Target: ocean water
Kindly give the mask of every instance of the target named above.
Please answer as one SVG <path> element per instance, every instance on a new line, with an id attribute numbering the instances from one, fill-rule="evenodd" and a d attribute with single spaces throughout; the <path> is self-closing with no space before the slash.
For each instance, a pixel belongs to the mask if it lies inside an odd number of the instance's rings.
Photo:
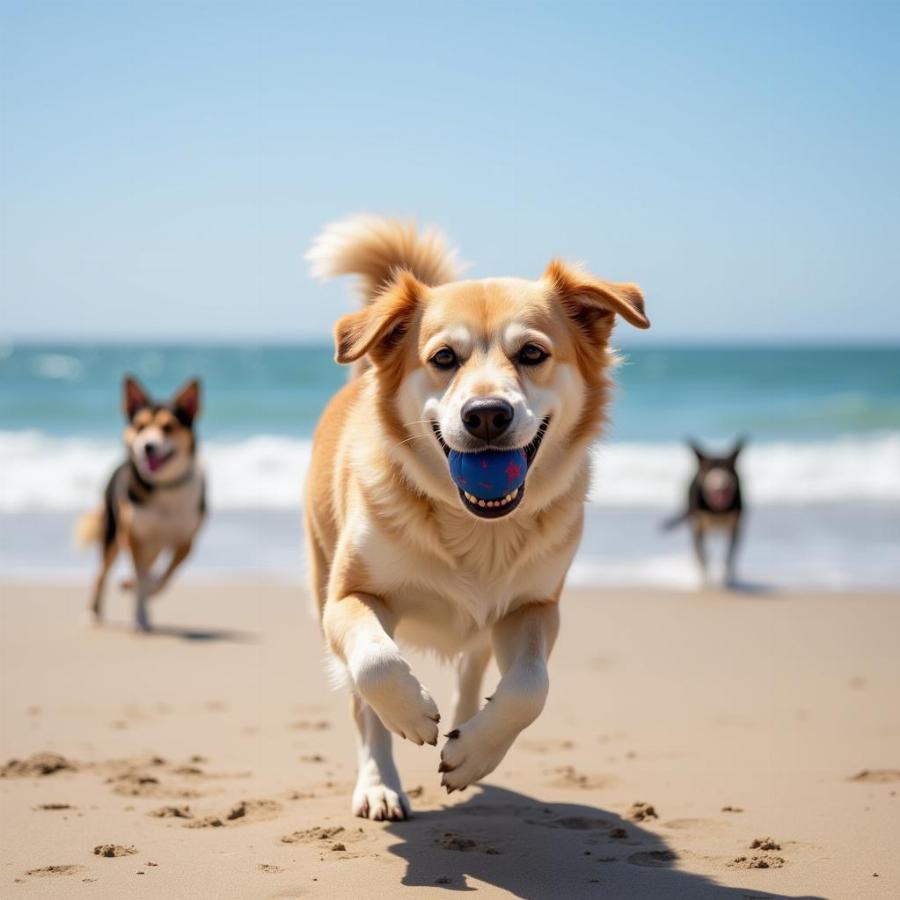
<path id="1" fill-rule="evenodd" d="M 887 588 L 900 586 L 900 347 L 634 347 L 624 350 L 608 434 L 595 450 L 595 478 L 588 505 L 586 534 L 572 573 L 573 582 L 688 587 L 696 582 L 686 530 L 661 534 L 658 522 L 678 509 L 692 465 L 683 438 L 693 436 L 714 448 L 725 447 L 739 434 L 750 438 L 740 464 L 750 511 L 740 573 L 749 587 Z M 85 574 L 95 560 L 76 553 L 68 538 L 74 516 L 95 504 L 106 478 L 121 455 L 120 383 L 123 372 L 134 372 L 152 391 L 166 397 L 187 377 L 200 374 L 204 383 L 204 409 L 199 428 L 202 454 L 209 474 L 211 515 L 192 568 L 199 575 L 225 570 L 296 578 L 303 569 L 299 506 L 313 428 L 323 406 L 347 375 L 332 362 L 330 346 L 98 345 L 0 344 L 0 574 L 21 577 Z"/>

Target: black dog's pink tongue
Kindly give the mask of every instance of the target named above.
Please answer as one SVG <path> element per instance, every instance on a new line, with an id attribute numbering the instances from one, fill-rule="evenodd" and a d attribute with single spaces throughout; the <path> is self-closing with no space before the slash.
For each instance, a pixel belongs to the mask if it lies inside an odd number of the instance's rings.
<path id="1" fill-rule="evenodd" d="M 728 508 L 732 501 L 733 497 L 733 491 L 729 489 L 717 489 L 710 492 L 707 500 L 714 511 L 723 511 Z"/>

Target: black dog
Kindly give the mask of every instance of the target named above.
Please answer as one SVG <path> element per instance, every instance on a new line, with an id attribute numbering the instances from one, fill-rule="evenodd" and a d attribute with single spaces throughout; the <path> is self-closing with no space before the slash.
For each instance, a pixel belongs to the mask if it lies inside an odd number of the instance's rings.
<path id="1" fill-rule="evenodd" d="M 683 513 L 664 523 L 664 528 L 668 530 L 684 522 L 688 522 L 692 528 L 695 554 L 705 582 L 709 582 L 705 542 L 708 531 L 725 531 L 728 536 L 728 547 L 726 559 L 725 584 L 731 586 L 736 583 L 735 568 L 736 555 L 741 531 L 741 522 L 744 509 L 739 475 L 736 468 L 737 459 L 746 442 L 741 438 L 727 455 L 712 456 L 691 440 L 688 444 L 696 455 L 698 469 L 688 488 L 687 507 Z"/>

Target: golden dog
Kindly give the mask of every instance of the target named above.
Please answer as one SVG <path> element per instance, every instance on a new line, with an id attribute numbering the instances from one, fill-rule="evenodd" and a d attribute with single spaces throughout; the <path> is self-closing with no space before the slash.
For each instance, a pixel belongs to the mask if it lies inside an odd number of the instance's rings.
<path id="1" fill-rule="evenodd" d="M 456 661 L 458 682 L 449 731 L 439 767 L 447 792 L 467 787 L 495 769 L 518 734 L 541 713 L 548 691 L 547 660 L 559 628 L 559 595 L 579 541 L 590 476 L 589 450 L 604 421 L 614 355 L 608 345 L 616 314 L 639 328 L 649 327 L 640 290 L 633 284 L 609 283 L 562 261 L 552 261 L 538 280 L 509 278 L 457 281 L 455 260 L 441 235 L 390 220 L 357 218 L 328 227 L 307 254 L 317 276 L 361 275 L 365 307 L 340 319 L 335 328 L 337 362 L 358 364 L 357 374 L 332 400 L 318 424 L 306 488 L 305 521 L 311 583 L 327 645 L 352 688 L 353 715 L 359 730 L 359 774 L 352 801 L 355 814 L 376 819 L 403 819 L 411 812 L 392 758 L 390 731 L 417 744 L 437 744 L 439 710 L 402 655 L 401 643 L 428 648 Z M 520 449 L 527 455 L 527 477 L 521 488 L 484 501 L 458 488 L 448 473 L 449 452 L 478 453 Z M 480 680 L 493 653 L 502 676 L 490 702 L 479 710 Z"/>

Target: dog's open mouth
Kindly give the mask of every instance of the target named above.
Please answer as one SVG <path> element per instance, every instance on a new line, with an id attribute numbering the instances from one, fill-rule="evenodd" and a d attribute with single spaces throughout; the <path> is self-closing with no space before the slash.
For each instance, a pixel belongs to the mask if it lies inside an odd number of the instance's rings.
<path id="1" fill-rule="evenodd" d="M 437 423 L 432 421 L 432 429 L 450 464 L 451 476 L 457 487 L 463 506 L 474 515 L 487 519 L 496 519 L 508 515 L 518 507 L 524 496 L 527 473 L 533 463 L 550 423 L 550 416 L 543 419 L 533 440 L 523 447 L 510 450 L 487 449 L 479 452 L 462 453 L 453 450 L 444 441 Z"/>
<path id="2" fill-rule="evenodd" d="M 711 490 L 705 490 L 704 495 L 710 508 L 714 511 L 726 511 L 731 507 L 734 497 L 734 491 L 730 488 L 720 488 Z"/>
<path id="3" fill-rule="evenodd" d="M 145 455 L 146 464 L 149 471 L 155 474 L 165 465 L 170 461 L 175 454 L 174 448 L 161 454 Z"/>

